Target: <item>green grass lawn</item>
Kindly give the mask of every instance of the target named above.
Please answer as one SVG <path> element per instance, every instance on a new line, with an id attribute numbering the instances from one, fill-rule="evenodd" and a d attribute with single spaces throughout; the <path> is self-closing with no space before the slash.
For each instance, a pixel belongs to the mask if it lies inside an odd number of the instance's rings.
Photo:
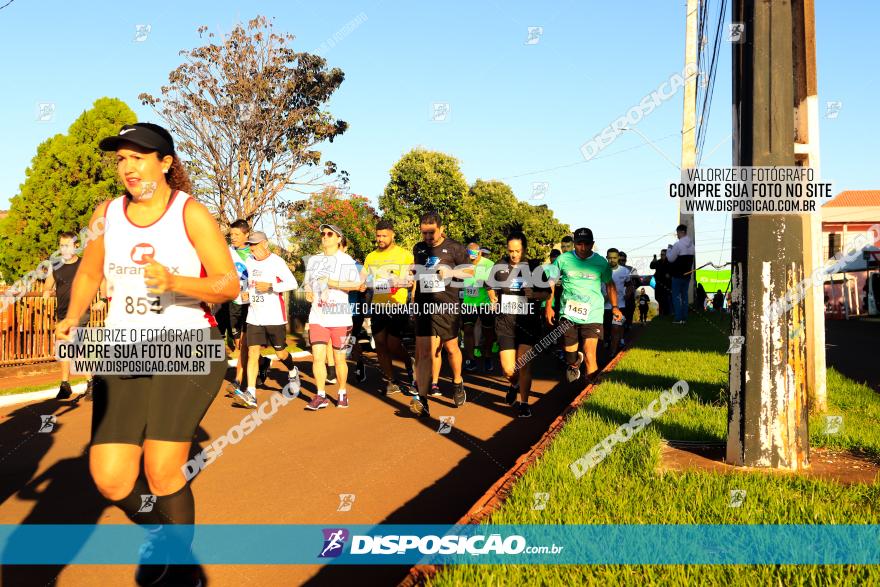
<path id="1" fill-rule="evenodd" d="M 60 377 L 57 382 L 49 384 L 23 386 L 4 390 L 0 390 L 0 396 L 19 394 L 50 389 L 57 390 L 60 384 Z M 87 378 L 83 376 L 71 377 L 69 381 L 72 386 L 87 380 Z"/>
<path id="2" fill-rule="evenodd" d="M 666 318 L 654 319 L 639 341 L 574 415 L 552 443 L 542 459 L 517 482 L 506 503 L 487 521 L 494 524 L 880 524 L 879 484 L 849 486 L 796 476 L 736 473 L 724 475 L 699 472 L 658 474 L 661 439 L 722 441 L 726 439 L 727 389 L 727 317 L 711 315 L 692 318 L 684 328 L 672 325 Z M 864 566 L 532 566 L 524 565 L 482 566 L 450 565 L 430 581 L 430 585 L 614 585 L 788 585 L 863 584 L 880 581 L 880 570 Z M 829 414 L 844 416 L 841 433 L 825 435 L 825 415 L 811 418 L 811 445 L 850 449 L 876 458 L 880 452 L 880 400 L 873 391 L 828 370 Z M 667 412 L 626 443 L 618 444 L 607 458 L 577 480 L 568 465 L 682 378 L 689 384 L 690 393 L 669 408 Z M 531 510 L 534 492 L 551 494 L 545 510 Z M 746 499 L 740 508 L 729 507 L 730 490 L 746 490 Z"/>

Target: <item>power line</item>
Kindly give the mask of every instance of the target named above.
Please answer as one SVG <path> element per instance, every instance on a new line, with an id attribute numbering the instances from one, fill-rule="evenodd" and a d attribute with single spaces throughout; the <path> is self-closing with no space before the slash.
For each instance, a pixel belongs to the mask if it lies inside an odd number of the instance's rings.
<path id="1" fill-rule="evenodd" d="M 712 41 L 712 51 L 710 55 L 708 77 L 705 90 L 701 91 L 702 97 L 700 112 L 700 117 L 697 122 L 697 137 L 696 141 L 697 157 L 697 166 L 702 159 L 703 150 L 708 134 L 709 115 L 712 109 L 712 99 L 715 93 L 715 83 L 718 66 L 718 58 L 721 52 L 721 31 L 727 7 L 727 0 L 721 0 L 721 4 L 715 24 L 715 35 Z M 709 19 L 709 9 L 707 3 L 701 2 L 701 26 L 698 63 L 698 71 L 702 71 L 704 46 L 708 44 L 706 34 L 706 24 Z"/>
<path id="2" fill-rule="evenodd" d="M 539 174 L 589 163 L 595 160 L 607 158 L 619 155 L 629 151 L 650 146 L 649 144 L 640 144 L 625 149 L 594 157 L 588 160 L 582 160 L 549 168 L 537 170 L 500 178 L 502 180 L 514 179 L 527 176 Z M 682 134 L 679 131 L 665 136 L 655 140 L 656 143 L 674 137 L 678 137 Z"/>

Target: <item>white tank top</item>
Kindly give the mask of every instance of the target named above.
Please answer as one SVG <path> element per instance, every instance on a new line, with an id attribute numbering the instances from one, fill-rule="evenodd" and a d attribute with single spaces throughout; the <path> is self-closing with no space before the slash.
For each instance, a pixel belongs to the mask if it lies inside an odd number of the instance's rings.
<path id="1" fill-rule="evenodd" d="M 184 208 L 191 199 L 191 195 L 175 190 L 162 216 L 150 225 L 140 226 L 132 222 L 127 215 L 128 199 L 125 195 L 110 201 L 105 211 L 104 256 L 104 275 L 107 281 L 109 304 L 106 326 L 115 328 L 126 327 L 199 329 L 217 325 L 206 303 L 193 297 L 167 291 L 160 295 L 149 293 L 144 280 L 144 270 L 147 265 L 143 255 L 152 255 L 157 262 L 165 266 L 175 275 L 203 278 L 206 274 L 184 224 Z"/>

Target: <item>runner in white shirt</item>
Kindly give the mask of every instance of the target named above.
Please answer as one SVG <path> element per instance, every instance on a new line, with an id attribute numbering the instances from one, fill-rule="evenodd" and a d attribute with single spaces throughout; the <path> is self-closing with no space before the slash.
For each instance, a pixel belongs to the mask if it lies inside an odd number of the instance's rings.
<path id="1" fill-rule="evenodd" d="M 338 226 L 323 223 L 319 229 L 321 233 L 322 253 L 308 258 L 304 282 L 308 300 L 312 305 L 308 320 L 309 334 L 313 357 L 313 371 L 317 388 L 317 394 L 306 407 L 311 410 L 318 410 L 329 406 L 325 391 L 327 379 L 327 344 L 332 344 L 339 384 L 338 408 L 345 408 L 349 406 L 346 387 L 347 375 L 346 351 L 353 324 L 348 292 L 360 290 L 361 279 L 354 259 L 340 250 L 342 231 Z"/>
<path id="2" fill-rule="evenodd" d="M 609 339 L 606 333 L 606 346 L 610 353 L 611 358 L 617 354 L 623 334 L 625 318 L 616 321 L 612 314 L 612 306 L 609 300 L 606 287 L 603 283 L 603 293 L 606 299 L 604 310 L 604 331 L 611 334 Z M 620 311 L 624 314 L 626 283 L 631 273 L 629 269 L 619 264 L 619 251 L 615 248 L 609 248 L 606 257 L 612 273 L 612 280 L 615 285 Z"/>
<path id="3" fill-rule="evenodd" d="M 223 305 L 216 315 L 219 327 L 221 321 L 221 317 L 225 320 L 234 344 L 234 349 L 240 352 L 235 364 L 236 371 L 234 380 L 225 397 L 240 398 L 241 394 L 237 392 L 246 381 L 245 368 L 248 362 L 247 329 L 247 316 L 249 304 L 247 261 L 253 259 L 250 248 L 246 243 L 250 230 L 249 224 L 244 219 L 238 219 L 230 225 L 229 236 L 231 243 L 230 254 L 238 275 L 240 292 L 234 300 Z M 266 376 L 271 362 L 268 358 L 260 357 L 256 385 L 261 386 Z M 225 329 L 220 326 L 221 334 Z"/>
<path id="4" fill-rule="evenodd" d="M 633 320 L 634 313 L 637 305 L 636 298 L 637 290 L 640 284 L 640 277 L 637 269 L 627 263 L 628 257 L 624 251 L 619 251 L 619 264 L 629 270 L 630 274 L 625 286 L 625 309 L 622 309 L 625 319 L 624 332 L 620 342 L 621 348 L 626 346 L 625 336 L 629 333 Z"/>
<path id="5" fill-rule="evenodd" d="M 275 351 L 276 356 L 288 369 L 290 389 L 289 396 L 296 397 L 300 390 L 299 373 L 291 356 L 286 349 L 286 332 L 287 316 L 282 293 L 298 288 L 297 281 L 282 258 L 270 252 L 266 235 L 262 232 L 256 231 L 251 233 L 246 242 L 251 248 L 252 257 L 247 260 L 249 307 L 247 317 L 248 330 L 247 335 L 248 352 L 247 375 L 248 386 L 246 392 L 236 391 L 237 402 L 256 409 L 256 383 L 261 346 L 271 346 Z"/>
<path id="6" fill-rule="evenodd" d="M 121 196 L 98 205 L 89 222 L 89 239 L 73 283 L 67 315 L 57 323 L 56 339 L 68 341 L 99 289 L 102 279 L 106 279 L 110 303 L 105 327 L 128 331 L 134 328 L 209 330 L 212 342 L 222 341 L 208 304 L 219 304 L 236 297 L 235 271 L 218 224 L 208 209 L 188 194 L 193 189 L 183 164 L 175 153 L 173 137 L 165 128 L 147 122 L 124 126 L 116 136 L 103 138 L 98 145 L 101 150 L 115 152 L 118 177 L 126 192 Z M 209 374 L 103 375 L 95 386 L 88 468 L 100 493 L 147 531 L 134 581 L 139 585 L 201 585 L 198 569 L 191 565 L 170 564 L 190 552 L 195 524 L 195 498 L 183 469 L 193 449 L 193 437 L 220 388 L 226 368 L 225 361 L 211 361 Z M 145 495 L 152 495 L 151 508 L 143 508 Z"/>

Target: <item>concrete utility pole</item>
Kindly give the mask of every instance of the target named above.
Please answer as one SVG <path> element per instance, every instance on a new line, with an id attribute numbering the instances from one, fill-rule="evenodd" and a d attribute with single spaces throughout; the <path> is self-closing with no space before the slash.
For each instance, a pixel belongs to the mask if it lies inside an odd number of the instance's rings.
<path id="1" fill-rule="evenodd" d="M 798 165 L 813 168 L 818 177 L 820 164 L 819 149 L 819 109 L 817 89 L 814 0 L 795 0 L 793 4 L 795 79 L 795 156 Z M 807 380 L 811 412 L 819 413 L 827 411 L 824 299 L 823 287 L 808 289 L 805 309 L 806 323 L 805 336 L 807 348 Z M 802 214 L 806 246 L 805 269 L 808 275 L 825 263 L 822 238 L 821 214 Z"/>
<path id="2" fill-rule="evenodd" d="M 696 72 L 698 56 L 697 36 L 698 28 L 698 10 L 699 0 L 687 0 L 686 15 L 685 70 L 695 72 L 687 78 L 684 90 L 682 133 L 681 170 L 692 168 L 696 166 L 696 91 L 699 72 Z M 685 202 L 680 198 L 679 223 L 687 226 L 689 235 L 695 242 L 695 214 L 684 214 Z M 694 286 L 696 274 L 692 273 L 689 288 L 689 303 L 694 301 Z"/>
<path id="3" fill-rule="evenodd" d="M 805 339 L 803 335 L 805 304 L 802 299 L 788 312 L 770 313 L 764 307 L 783 296 L 805 277 L 803 219 L 795 215 L 734 215 L 732 222 L 732 283 L 731 335 L 744 337 L 740 352 L 730 355 L 730 401 L 728 419 L 727 462 L 738 465 L 795 469 L 809 467 L 808 406 Z M 790 1 L 733 0 L 733 22 L 744 23 L 745 42 L 733 45 L 734 164 L 744 166 L 794 166 L 794 124 L 793 9 Z"/>

